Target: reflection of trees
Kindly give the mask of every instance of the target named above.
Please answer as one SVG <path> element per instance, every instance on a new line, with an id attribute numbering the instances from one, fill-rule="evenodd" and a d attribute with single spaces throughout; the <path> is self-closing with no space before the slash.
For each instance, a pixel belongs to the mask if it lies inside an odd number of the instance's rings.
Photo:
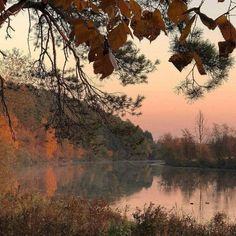
<path id="1" fill-rule="evenodd" d="M 124 196 L 130 196 L 144 188 L 149 188 L 153 181 L 153 176 L 160 176 L 162 190 L 167 194 L 170 192 L 180 191 L 188 203 L 191 197 L 199 195 L 200 201 L 202 195 L 203 203 L 206 199 L 210 199 L 216 203 L 222 202 L 225 206 L 233 202 L 236 189 L 236 179 L 235 172 L 231 171 L 220 171 L 184 168 L 179 168 L 158 166 L 150 165 L 146 163 L 115 162 L 111 163 L 87 163 L 72 165 L 36 168 L 29 168 L 29 171 L 24 170 L 22 174 L 18 178 L 21 186 L 21 190 L 33 189 L 40 190 L 51 195 L 56 194 L 76 195 L 85 198 L 96 199 L 100 198 L 111 201 L 115 201 Z"/>
<path id="2" fill-rule="evenodd" d="M 130 195 L 140 190 L 144 187 L 150 187 L 152 183 L 153 178 L 152 169 L 149 165 L 135 165 L 124 162 L 125 163 L 116 163 L 98 164 L 94 164 L 84 165 L 85 171 L 83 175 L 79 178 L 75 179 L 71 182 L 67 184 L 62 186 L 58 186 L 58 192 L 62 193 L 63 192 L 67 194 L 73 194 L 88 198 L 102 198 L 108 200 L 116 200 L 122 196 Z"/>
<path id="3" fill-rule="evenodd" d="M 179 168 L 167 167 L 163 168 L 161 176 L 162 185 L 165 191 L 172 191 L 178 189 L 180 189 L 185 196 L 190 198 L 194 191 L 201 188 L 204 192 L 210 187 L 214 188 L 214 191 L 212 191 L 212 196 L 215 192 L 216 197 L 226 192 L 228 196 L 232 195 L 236 188 L 236 177 L 234 171 L 221 171 L 207 170 L 187 168 Z"/>
<path id="4" fill-rule="evenodd" d="M 86 163 L 75 165 L 58 166 L 50 167 L 51 166 L 34 167 L 23 170 L 18 176 L 22 191 L 33 190 L 39 190 L 49 195 L 55 194 L 76 195 L 84 198 L 97 199 L 105 199 L 111 201 L 116 200 L 123 196 L 129 196 L 145 187 L 146 188 L 150 187 L 152 183 L 154 174 L 151 166 L 147 164 L 139 163 L 132 164 L 127 162 L 113 162 L 109 163 Z"/>

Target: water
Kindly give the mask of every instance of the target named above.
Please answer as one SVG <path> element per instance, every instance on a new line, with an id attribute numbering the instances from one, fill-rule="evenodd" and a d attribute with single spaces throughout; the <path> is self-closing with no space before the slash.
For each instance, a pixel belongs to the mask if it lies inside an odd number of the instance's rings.
<path id="1" fill-rule="evenodd" d="M 216 212 L 225 212 L 232 220 L 236 219 L 236 171 L 230 171 L 204 170 L 189 168 L 176 168 L 164 166 L 158 163 L 132 162 L 116 162 L 112 163 L 93 163 L 61 164 L 27 168 L 21 170 L 16 174 L 17 183 L 20 187 L 21 191 L 37 191 L 52 196 L 58 194 L 79 196 L 84 198 L 95 199 L 104 199 L 110 202 L 116 208 L 124 209 L 128 204 L 129 214 L 134 211 L 136 207 L 142 208 L 146 204 L 152 203 L 166 207 L 169 210 L 188 213 L 196 217 L 198 221 L 208 221 Z"/>

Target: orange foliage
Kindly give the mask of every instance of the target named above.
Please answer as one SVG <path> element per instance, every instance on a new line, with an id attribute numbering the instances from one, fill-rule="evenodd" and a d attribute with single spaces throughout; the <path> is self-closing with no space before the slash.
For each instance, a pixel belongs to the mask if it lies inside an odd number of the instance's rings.
<path id="1" fill-rule="evenodd" d="M 57 189 L 57 178 L 55 173 L 53 169 L 51 168 L 53 167 L 48 167 L 46 171 L 45 178 L 45 184 L 46 192 L 47 196 L 53 196 Z"/>
<path id="2" fill-rule="evenodd" d="M 19 147 L 19 143 L 18 142 L 13 140 L 12 134 L 11 132 L 8 124 L 5 117 L 2 115 L 0 115 L 0 140 L 7 145 L 12 145 L 14 149 L 15 148 L 17 149 Z M 15 128 L 17 126 L 18 122 L 16 117 L 12 115 L 11 117 L 12 121 L 12 126 Z"/>
<path id="3" fill-rule="evenodd" d="M 55 129 L 51 128 L 49 128 L 46 133 L 46 141 L 47 139 L 46 149 L 47 157 L 50 159 L 52 159 L 55 155 L 58 148 L 57 140 L 55 134 Z"/>

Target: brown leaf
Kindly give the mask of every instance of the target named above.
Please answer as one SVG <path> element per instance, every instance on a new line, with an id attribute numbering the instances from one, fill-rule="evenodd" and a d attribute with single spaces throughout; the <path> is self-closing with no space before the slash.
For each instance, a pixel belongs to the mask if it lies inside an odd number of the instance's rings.
<path id="1" fill-rule="evenodd" d="M 162 31 L 166 33 L 166 27 L 164 22 L 162 18 L 161 12 L 157 9 L 153 12 L 152 19 L 152 20 L 155 26 L 162 30 Z"/>
<path id="2" fill-rule="evenodd" d="M 123 22 L 122 22 L 110 32 L 109 32 L 108 36 L 108 40 L 110 45 L 112 49 L 118 49 L 124 45 L 127 40 L 127 36 L 129 33 L 129 29 L 127 25 Z"/>
<path id="3" fill-rule="evenodd" d="M 90 40 L 90 50 L 88 54 L 88 58 L 89 62 L 92 62 L 97 60 L 97 59 L 103 55 L 103 50 L 104 40 L 103 36 L 97 33 L 97 35 L 93 37 L 93 40 Z"/>
<path id="4" fill-rule="evenodd" d="M 205 70 L 201 59 L 199 55 L 195 52 L 194 52 L 193 56 L 196 63 L 196 65 L 198 70 L 201 75 L 206 75 L 206 71 Z"/>
<path id="5" fill-rule="evenodd" d="M 98 13 L 99 13 L 99 9 L 98 6 L 90 2 L 89 5 L 90 9 L 91 8 L 93 12 Z"/>
<path id="6" fill-rule="evenodd" d="M 215 20 L 225 40 L 228 41 L 228 40 L 231 41 L 236 42 L 236 30 L 235 28 L 227 18 L 224 14 L 223 16 L 220 17 Z"/>
<path id="7" fill-rule="evenodd" d="M 227 58 L 231 52 L 232 53 L 234 50 L 236 45 L 235 42 L 228 40 L 229 41 L 218 42 L 219 50 L 219 55 L 223 57 L 226 57 Z"/>
<path id="8" fill-rule="evenodd" d="M 131 15 L 129 7 L 125 1 L 123 0 L 118 0 L 117 3 L 118 6 L 122 14 L 123 15 L 129 18 L 131 17 Z"/>
<path id="9" fill-rule="evenodd" d="M 73 1 L 74 0 L 54 0 L 55 5 L 62 8 L 66 10 L 70 7 Z"/>
<path id="10" fill-rule="evenodd" d="M 187 6 L 185 2 L 182 0 L 173 0 L 170 4 L 167 12 L 168 16 L 173 23 L 178 24 L 183 21 L 187 19 L 189 17 L 185 14 L 184 14 L 187 10 Z"/>
<path id="11" fill-rule="evenodd" d="M 116 0 L 101 0 L 100 5 L 101 9 L 106 12 L 106 9 L 109 7 L 115 7 L 116 5 Z"/>
<path id="12" fill-rule="evenodd" d="M 100 79 L 104 79 L 105 78 L 112 74 L 114 70 L 114 68 L 111 61 L 110 60 L 109 54 L 104 54 L 106 55 L 103 55 L 96 60 L 93 65 L 95 75 L 96 74 L 101 74 L 102 76 L 101 75 Z"/>
<path id="13" fill-rule="evenodd" d="M 193 57 L 193 53 L 177 53 L 173 55 L 172 55 L 169 60 L 169 62 L 172 62 L 177 69 L 181 72 L 186 66 L 192 62 Z"/>
<path id="14" fill-rule="evenodd" d="M 200 12 L 197 14 L 199 15 L 202 22 L 202 23 L 210 29 L 213 30 L 215 29 L 217 25 L 215 21 L 211 18 L 204 14 Z"/>
<path id="15" fill-rule="evenodd" d="M 0 0 L 0 12 L 4 10 L 5 8 L 6 0 Z"/>
<path id="16" fill-rule="evenodd" d="M 134 0 L 130 0 L 130 8 L 133 13 L 134 16 L 132 17 L 137 18 L 141 18 L 142 9 L 140 5 Z"/>
<path id="17" fill-rule="evenodd" d="M 151 11 L 145 11 L 144 10 L 143 15 L 140 19 L 138 18 L 133 18 L 131 22 L 131 26 L 133 30 L 133 33 L 138 39 L 143 40 L 141 39 L 146 38 L 151 41 L 152 41 L 158 37 L 160 33 L 160 32 L 162 29 L 165 33 L 165 26 L 164 21 L 163 21 L 159 12 L 160 11 L 149 12 Z"/>
<path id="18" fill-rule="evenodd" d="M 75 6 L 77 7 L 78 11 L 81 11 L 88 7 L 88 2 L 86 2 L 83 0 L 78 0 L 74 1 Z"/>
<path id="19" fill-rule="evenodd" d="M 74 25 L 74 29 L 73 32 L 75 36 L 75 42 L 77 46 L 85 42 L 89 41 L 92 36 L 96 33 L 94 29 L 91 28 L 91 25 L 89 28 L 88 25 L 84 22 L 80 21 L 82 20 L 77 20 L 79 21 L 74 22 L 73 27 Z"/>
<path id="20" fill-rule="evenodd" d="M 181 34 L 180 39 L 179 38 L 180 43 L 184 43 L 189 34 L 191 30 L 192 24 L 194 23 L 196 16 L 195 14 L 187 23 L 184 29 Z"/>

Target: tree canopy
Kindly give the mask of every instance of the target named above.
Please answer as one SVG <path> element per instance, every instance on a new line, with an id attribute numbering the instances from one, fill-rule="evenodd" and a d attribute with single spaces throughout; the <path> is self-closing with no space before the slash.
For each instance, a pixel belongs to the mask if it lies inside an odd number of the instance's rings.
<path id="1" fill-rule="evenodd" d="M 22 11 L 27 11 L 29 16 L 29 34 L 34 33 L 34 46 L 40 51 L 38 59 L 32 63 L 32 68 L 28 71 L 31 75 L 33 80 L 38 79 L 37 87 L 43 82 L 56 92 L 55 103 L 58 116 L 65 111 L 73 113 L 71 107 L 66 102 L 65 96 L 69 96 L 80 104 L 81 102 L 98 112 L 112 113 L 116 112 L 122 114 L 126 112 L 137 114 L 135 109 L 140 107 L 143 97 L 139 96 L 134 100 L 125 95 L 114 94 L 105 92 L 95 86 L 83 69 L 83 62 L 87 61 L 93 64 L 93 70 L 100 80 L 107 79 L 110 75 L 115 75 L 123 85 L 147 82 L 147 73 L 153 71 L 156 63 L 153 63 L 142 55 L 131 40 L 135 38 L 140 40 L 147 39 L 152 43 L 161 33 L 170 39 L 172 55 L 169 60 L 180 72 L 191 63 L 190 72 L 177 88 L 179 92 L 183 93 L 190 98 L 196 98 L 220 84 L 226 79 L 233 62 L 230 56 L 235 47 L 236 37 L 236 31 L 231 21 L 231 16 L 236 7 L 236 3 L 232 0 L 228 1 L 220 0 L 214 3 L 216 7 L 221 8 L 222 4 L 228 4 L 226 11 L 215 19 L 210 18 L 202 9 L 207 0 L 193 2 L 189 0 L 63 0 L 0 0 L 0 26 L 6 25 L 6 33 L 9 38 L 12 30 L 11 17 Z M 204 27 L 204 31 L 219 29 L 222 35 L 222 40 L 218 44 L 218 49 L 208 40 L 204 39 L 202 30 L 199 26 Z M 4 99 L 4 74 L 0 75 L 1 83 L 1 96 L 6 114 L 7 108 Z M 200 84 L 195 75 L 195 70 L 201 75 L 208 75 L 208 79 L 204 84 Z M 1 51 L 4 61 L 7 56 L 5 52 Z M 74 69 L 69 65 L 73 57 Z M 65 60 L 62 64 L 60 53 Z"/>

